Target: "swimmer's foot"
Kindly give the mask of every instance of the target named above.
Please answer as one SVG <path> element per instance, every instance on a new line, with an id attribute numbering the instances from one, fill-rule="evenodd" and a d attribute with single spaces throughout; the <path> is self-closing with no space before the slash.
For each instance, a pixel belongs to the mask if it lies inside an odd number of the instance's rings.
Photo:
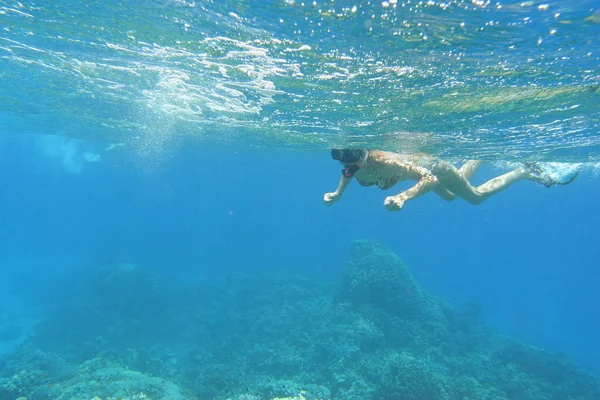
<path id="1" fill-rule="evenodd" d="M 532 162 L 525 162 L 525 170 L 529 176 L 528 179 L 541 184 L 549 188 L 555 185 L 566 185 L 575 180 L 581 171 L 580 167 L 571 168 L 569 171 L 562 171 L 565 173 L 559 176 L 555 176 L 541 165 L 540 163 Z"/>

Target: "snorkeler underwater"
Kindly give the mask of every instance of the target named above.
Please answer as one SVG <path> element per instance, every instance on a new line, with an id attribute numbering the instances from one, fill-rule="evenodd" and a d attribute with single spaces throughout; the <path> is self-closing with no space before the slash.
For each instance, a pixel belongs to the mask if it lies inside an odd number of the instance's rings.
<path id="1" fill-rule="evenodd" d="M 384 205 L 391 211 L 401 210 L 405 202 L 432 191 L 445 200 L 452 201 L 459 197 L 474 205 L 478 205 L 488 198 L 506 189 L 515 183 L 526 179 L 540 183 L 547 187 L 569 184 L 577 177 L 582 167 L 578 165 L 571 165 L 560 179 L 554 178 L 550 173 L 543 170 L 540 163 L 526 163 L 518 169 L 492 179 L 477 187 L 473 187 L 469 181 L 482 163 L 477 160 L 469 160 L 458 169 L 447 162 L 420 154 L 416 155 L 403 155 L 395 153 L 362 149 L 332 149 L 332 157 L 344 166 L 339 184 L 334 192 L 325 194 L 324 198 L 325 204 L 330 205 L 339 200 L 353 177 L 363 186 L 375 185 L 384 190 L 391 188 L 397 183 L 410 179 L 417 181 L 416 185 L 398 195 L 386 197 Z"/>
<path id="2" fill-rule="evenodd" d="M 286 0 L 18 1 L 0 1 L 0 285 L 0 400 L 600 400 L 599 228 L 600 120 L 600 6 L 597 0 L 563 1 L 426 1 Z"/>

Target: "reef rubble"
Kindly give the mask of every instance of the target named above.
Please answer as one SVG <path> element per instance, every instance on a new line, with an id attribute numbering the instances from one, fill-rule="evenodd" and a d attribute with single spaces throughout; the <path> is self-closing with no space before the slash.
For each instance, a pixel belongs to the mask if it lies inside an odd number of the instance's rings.
<path id="1" fill-rule="evenodd" d="M 48 305 L 49 317 L 39 324 L 34 335 L 0 366 L 0 400 L 134 399 L 309 400 L 325 399 L 364 400 L 600 400 L 600 379 L 578 369 L 565 357 L 507 338 L 469 316 L 457 313 L 444 301 L 428 292 L 415 280 L 402 260 L 386 247 L 370 241 L 355 241 L 343 276 L 339 282 L 321 282 L 284 269 L 245 272 L 232 275 L 224 282 L 178 285 L 131 263 L 93 269 L 71 281 L 61 290 L 72 290 L 68 301 Z"/>

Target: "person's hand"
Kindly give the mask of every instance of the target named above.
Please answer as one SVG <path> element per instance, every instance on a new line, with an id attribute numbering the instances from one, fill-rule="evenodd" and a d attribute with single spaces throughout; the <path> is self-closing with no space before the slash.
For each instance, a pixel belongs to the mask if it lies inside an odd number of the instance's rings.
<path id="1" fill-rule="evenodd" d="M 334 193 L 326 193 L 324 196 L 324 201 L 327 206 L 331 205 L 337 201 L 338 201 L 340 197 L 338 194 Z"/>
<path id="2" fill-rule="evenodd" d="M 396 211 L 401 210 L 404 204 L 404 200 L 401 196 L 397 195 L 398 196 L 390 196 L 386 198 L 384 202 L 384 206 L 390 211 Z"/>

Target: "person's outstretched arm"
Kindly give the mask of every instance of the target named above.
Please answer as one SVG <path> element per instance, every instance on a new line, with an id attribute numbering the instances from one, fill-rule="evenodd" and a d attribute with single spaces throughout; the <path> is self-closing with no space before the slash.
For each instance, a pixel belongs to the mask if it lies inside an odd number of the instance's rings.
<path id="1" fill-rule="evenodd" d="M 400 194 L 393 196 L 386 197 L 384 204 L 387 209 L 391 211 L 396 211 L 401 209 L 406 201 L 416 198 L 434 189 L 438 182 L 437 178 L 428 171 L 418 168 L 413 168 L 412 173 L 420 176 L 417 183 L 413 186 Z"/>
<path id="2" fill-rule="evenodd" d="M 336 188 L 335 192 L 329 193 L 324 194 L 324 201 L 326 205 L 331 205 L 340 199 L 343 193 L 351 181 L 353 176 L 347 176 L 344 174 L 342 174 L 337 188 Z"/>

